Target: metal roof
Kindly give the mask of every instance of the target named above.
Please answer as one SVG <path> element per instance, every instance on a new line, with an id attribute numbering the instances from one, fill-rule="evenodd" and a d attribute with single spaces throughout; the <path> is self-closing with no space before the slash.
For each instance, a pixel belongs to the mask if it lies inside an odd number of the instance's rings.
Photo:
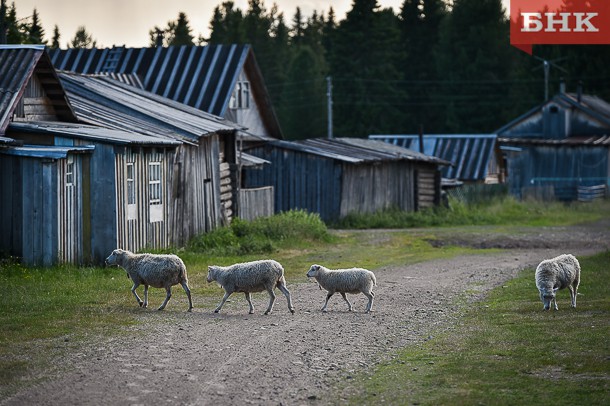
<path id="1" fill-rule="evenodd" d="M 497 138 L 495 134 L 424 134 L 423 139 L 424 153 L 451 162 L 452 166 L 442 168 L 442 176 L 446 178 L 457 179 L 468 181 L 485 180 L 489 163 L 495 159 L 495 147 Z M 416 151 L 420 151 L 419 135 L 372 135 L 368 138 L 382 141 Z"/>
<path id="2" fill-rule="evenodd" d="M 500 137 L 504 136 L 507 131 L 534 115 L 542 112 L 545 106 L 551 103 L 559 105 L 565 108 L 572 108 L 577 109 L 598 120 L 610 129 L 610 104 L 596 96 L 584 94 L 580 95 L 572 93 L 560 93 L 551 99 L 535 107 L 501 127 L 496 132 Z M 531 134 L 540 136 L 540 134 Z"/>
<path id="3" fill-rule="evenodd" d="M 43 45 L 0 45 L 0 135 L 3 135 L 7 127 L 31 77 L 35 74 L 39 77 L 42 86 L 58 117 L 65 121 L 76 121 L 75 116 L 66 98 L 57 76 Z"/>
<path id="4" fill-rule="evenodd" d="M 8 132 L 31 133 L 36 133 L 47 134 L 62 137 L 71 136 L 92 141 L 99 141 L 123 145 L 133 144 L 138 145 L 163 146 L 174 146 L 181 145 L 181 142 L 168 138 L 153 136 L 122 130 L 118 130 L 82 124 L 73 123 L 51 122 L 12 122 L 8 128 Z"/>
<path id="5" fill-rule="evenodd" d="M 222 118 L 120 82 L 106 76 L 94 75 L 86 75 L 64 72 L 60 72 L 59 76 L 69 98 L 80 120 L 92 124 L 118 129 L 135 131 L 154 136 L 160 136 L 194 142 L 203 136 L 221 132 L 232 132 L 243 127 Z"/>
<path id="6" fill-rule="evenodd" d="M 240 73 L 246 71 L 250 79 L 250 84 L 257 101 L 262 119 L 269 132 L 277 138 L 282 138 L 281 130 L 265 86 L 263 78 L 250 45 L 233 45 L 178 46 L 147 48 L 132 48 L 118 47 L 99 49 L 55 49 L 49 50 L 52 62 L 57 69 L 88 74 L 103 73 L 122 81 L 138 85 L 151 92 L 218 116 L 225 116 L 228 110 L 230 99 Z"/>
<path id="7" fill-rule="evenodd" d="M 383 142 L 379 141 L 355 138 L 344 138 L 322 139 L 310 139 L 292 142 L 284 141 L 273 141 L 269 144 L 283 148 L 304 152 L 337 160 L 354 164 L 389 161 L 401 161 L 403 160 L 425 162 L 443 165 L 448 165 L 451 163 L 444 160 L 400 147 L 387 144 Z"/>
<path id="8" fill-rule="evenodd" d="M 5 149 L 0 149 L 0 153 L 7 155 L 20 156 L 38 158 L 59 159 L 66 158 L 69 153 L 91 153 L 95 148 L 93 145 L 87 146 L 70 147 L 62 146 L 51 146 L 27 145 L 26 146 L 16 147 Z"/>

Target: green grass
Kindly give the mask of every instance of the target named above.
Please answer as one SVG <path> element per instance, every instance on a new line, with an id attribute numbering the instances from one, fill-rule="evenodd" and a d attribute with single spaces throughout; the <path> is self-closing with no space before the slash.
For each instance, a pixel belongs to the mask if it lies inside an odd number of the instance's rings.
<path id="1" fill-rule="evenodd" d="M 539 202 L 535 201 L 521 202 L 511 197 L 493 199 L 487 204 L 465 204 L 451 198 L 450 208 L 440 207 L 414 212 L 407 212 L 395 209 L 390 209 L 371 214 L 350 214 L 332 226 L 336 228 L 360 229 L 381 228 L 401 228 L 449 226 L 491 225 L 518 225 L 533 226 L 566 225 L 594 221 L 598 219 L 610 210 L 610 200 L 601 200 L 585 204 L 576 202 L 570 204 L 555 202 Z"/>
<path id="2" fill-rule="evenodd" d="M 544 312 L 533 282 L 535 270 L 529 269 L 503 287 L 493 291 L 488 300 L 465 310 L 458 327 L 418 346 L 413 346 L 401 351 L 393 361 L 379 366 L 372 375 L 361 377 L 353 386 L 365 388 L 360 394 L 349 400 L 348 404 L 376 404 L 383 400 L 386 404 L 405 405 L 417 404 L 428 405 L 450 404 L 455 405 L 489 404 L 494 405 L 539 404 L 570 405 L 606 405 L 610 400 L 610 286 L 610 252 L 580 260 L 583 272 L 577 309 L 571 309 L 568 290 L 559 292 L 559 311 Z"/>
<path id="3" fill-rule="evenodd" d="M 52 367 L 54 358 L 83 343 L 128 331 L 153 317 L 151 312 L 142 312 L 130 292 L 131 281 L 127 279 L 124 271 L 118 268 L 60 266 L 51 268 L 26 268 L 12 261 L 0 259 L 0 378 L 0 397 L 31 380 L 31 371 Z M 294 211 L 249 223 L 237 220 L 230 226 L 199 237 L 183 250 L 167 250 L 178 254 L 186 262 L 195 308 L 207 310 L 217 304 L 220 293 L 217 284 L 206 284 L 207 265 L 224 265 L 269 257 L 276 259 L 284 265 L 289 284 L 307 282 L 305 274 L 311 264 L 317 263 L 331 267 L 361 266 L 372 269 L 401 264 L 405 265 L 428 260 L 482 251 L 454 246 L 432 246 L 429 242 L 448 232 L 481 232 L 477 227 L 415 230 L 404 229 L 372 234 L 366 231 L 351 231 L 329 230 L 316 214 Z M 525 208 L 518 204 L 515 210 L 510 202 L 504 208 L 510 214 L 498 228 L 505 234 L 515 224 L 538 225 L 562 225 L 608 217 L 610 202 L 572 206 L 550 205 L 547 212 L 539 208 Z M 164 316 L 181 315 L 187 307 L 186 297 L 177 286 Z M 150 289 L 149 305 L 153 310 L 163 302 L 166 293 L 161 289 Z M 489 213 L 501 213 L 502 207 L 484 209 Z M 451 225 L 455 220 L 448 220 L 441 225 Z M 435 216 L 434 211 L 420 216 Z M 549 317 L 564 317 L 562 312 Z M 528 295 L 527 304 L 532 302 Z"/>

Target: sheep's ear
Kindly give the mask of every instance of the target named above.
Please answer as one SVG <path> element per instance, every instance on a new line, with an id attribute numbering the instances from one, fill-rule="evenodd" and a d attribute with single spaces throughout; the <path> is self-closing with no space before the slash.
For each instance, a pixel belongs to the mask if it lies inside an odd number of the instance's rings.
<path id="1" fill-rule="evenodd" d="M 557 288 L 553 288 L 553 292 L 557 292 L 559 290 L 558 286 Z"/>

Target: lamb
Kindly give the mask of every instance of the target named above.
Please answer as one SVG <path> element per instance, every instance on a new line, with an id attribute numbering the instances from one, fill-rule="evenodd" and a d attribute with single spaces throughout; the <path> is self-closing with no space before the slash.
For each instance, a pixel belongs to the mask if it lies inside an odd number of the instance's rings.
<path id="1" fill-rule="evenodd" d="M 339 292 L 347 303 L 349 311 L 352 311 L 352 305 L 346 296 L 346 293 L 354 294 L 363 293 L 369 300 L 365 311 L 368 313 L 372 311 L 373 301 L 374 297 L 373 286 L 377 286 L 375 274 L 368 270 L 360 268 L 340 269 L 332 270 L 320 265 L 313 264 L 307 273 L 307 277 L 311 278 L 315 278 L 319 286 L 328 291 L 324 305 L 321 310 L 326 313 L 329 299 L 333 296 L 334 293 Z"/>
<path id="2" fill-rule="evenodd" d="M 538 266 L 535 273 L 535 281 L 545 310 L 549 310 L 554 301 L 554 310 L 558 310 L 556 299 L 556 292 L 567 287 L 570 291 L 571 299 L 571 306 L 576 308 L 576 302 L 577 292 L 580 280 L 580 265 L 577 259 L 571 254 L 564 254 L 553 258 L 542 261 Z"/>
<path id="3" fill-rule="evenodd" d="M 215 266 L 208 266 L 207 283 L 215 281 L 226 291 L 219 306 L 214 310 L 215 314 L 219 312 L 230 295 L 235 292 L 243 292 L 249 305 L 249 314 L 254 314 L 254 309 L 251 300 L 251 292 L 258 292 L 267 291 L 270 297 L 269 305 L 264 314 L 267 315 L 271 312 L 276 298 L 274 290 L 277 286 L 286 297 L 289 311 L 294 314 L 294 308 L 292 304 L 291 295 L 286 286 L 286 281 L 284 275 L 284 270 L 281 264 L 273 260 L 260 260 L 251 262 L 239 263 L 227 267 Z"/>
<path id="4" fill-rule="evenodd" d="M 189 304 L 188 312 L 192 311 L 193 307 L 190 290 L 188 286 L 188 282 L 186 266 L 178 256 L 174 255 L 164 255 L 144 253 L 142 254 L 135 254 L 129 251 L 120 249 L 115 249 L 112 253 L 105 261 L 107 265 L 116 265 L 122 267 L 127 272 L 127 276 L 133 281 L 133 286 L 131 290 L 139 305 L 145 309 L 148 305 L 148 287 L 165 288 L 167 295 L 164 301 L 158 310 L 163 310 L 166 306 L 171 297 L 171 286 L 181 284 L 188 298 Z M 144 301 L 142 301 L 136 292 L 137 287 L 144 284 Z"/>

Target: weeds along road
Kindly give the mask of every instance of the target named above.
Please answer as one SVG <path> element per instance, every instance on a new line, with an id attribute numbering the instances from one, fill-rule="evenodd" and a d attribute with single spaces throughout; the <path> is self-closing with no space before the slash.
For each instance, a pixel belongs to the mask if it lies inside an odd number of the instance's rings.
<path id="1" fill-rule="evenodd" d="M 504 283 L 526 267 L 535 267 L 541 260 L 566 252 L 581 256 L 610 249 L 610 228 L 608 222 L 589 226 L 524 229 L 523 233 L 507 235 L 453 231 L 447 231 L 437 243 L 461 244 L 473 247 L 500 247 L 506 251 L 464 256 L 421 263 L 415 265 L 376 269 L 378 283 L 373 313 L 365 315 L 366 298 L 362 295 L 350 295 L 355 311 L 350 313 L 339 294 L 332 297 L 328 313 L 320 313 L 325 294 L 315 283 L 289 284 L 296 310 L 294 316 L 288 311 L 285 298 L 279 291 L 273 314 L 263 315 L 268 300 L 266 294 L 253 295 L 255 315 L 248 315 L 244 295 L 233 295 L 220 314 L 211 313 L 220 297 L 198 302 L 193 313 L 184 313 L 176 303 L 163 312 L 144 310 L 141 317 L 144 322 L 132 330 L 107 339 L 98 339 L 75 351 L 70 351 L 53 372 L 40 371 L 41 383 L 25 389 L 0 403 L 8 405 L 36 404 L 61 405 L 139 404 L 224 405 L 247 404 L 263 405 L 338 404 L 349 395 L 355 387 L 350 386 L 356 374 L 368 371 L 377 363 L 390 359 L 397 349 L 428 339 L 430 335 L 459 323 L 460 307 L 481 299 L 487 291 Z M 559 294 L 560 308 L 568 306 L 569 294 Z M 532 302 L 539 300 L 532 280 Z M 587 283 L 585 269 L 582 283 Z M 376 232 L 367 231 L 374 239 Z"/>

